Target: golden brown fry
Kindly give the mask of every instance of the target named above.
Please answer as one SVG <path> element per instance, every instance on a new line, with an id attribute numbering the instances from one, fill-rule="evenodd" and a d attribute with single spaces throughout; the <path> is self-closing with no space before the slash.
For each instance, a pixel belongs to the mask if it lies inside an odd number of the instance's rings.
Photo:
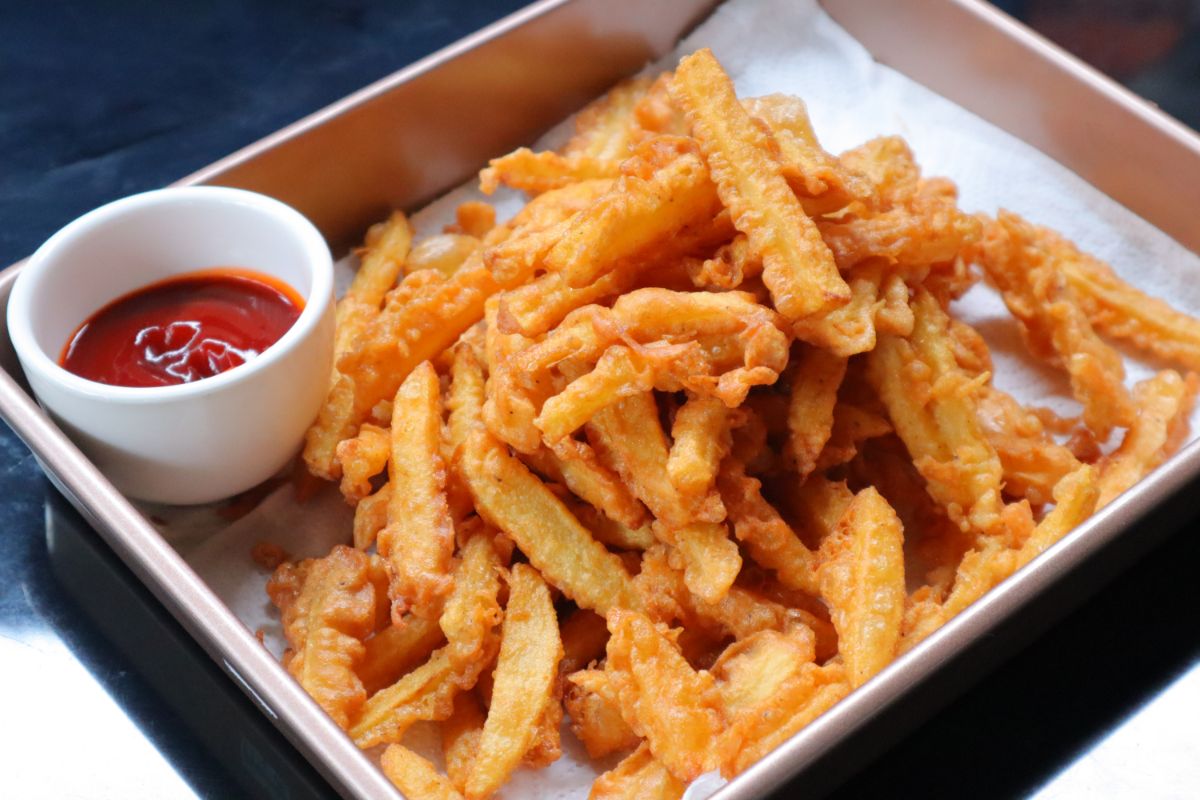
<path id="1" fill-rule="evenodd" d="M 503 617 L 497 599 L 500 587 L 500 559 L 485 532 L 469 537 L 462 547 L 453 591 L 447 600 L 439 623 L 447 639 L 447 644 L 433 653 L 423 665 L 407 673 L 397 682 L 371 696 L 349 733 L 358 745 L 364 748 L 387 742 L 398 742 L 410 726 L 420 720 L 446 719 L 452 712 L 454 695 L 474 686 L 482 671 L 490 665 L 498 646 L 495 630 Z"/>
<path id="2" fill-rule="evenodd" d="M 818 592 L 815 554 L 807 548 L 777 511 L 761 496 L 761 481 L 746 474 L 745 465 L 732 456 L 723 461 L 717 485 L 726 505 L 735 535 L 756 563 L 773 571 L 785 586 L 814 594 Z"/>
<path id="3" fill-rule="evenodd" d="M 543 401 L 553 393 L 554 387 L 551 376 L 544 372 L 530 374 L 519 366 L 517 356 L 531 345 L 531 340 L 519 334 L 504 334 L 497 323 L 500 305 L 496 297 L 487 302 L 486 315 L 485 355 L 489 370 L 485 386 L 486 399 L 483 409 L 483 419 L 488 430 L 495 436 L 521 453 L 532 454 L 542 447 L 540 432 L 533 423 Z"/>
<path id="4" fill-rule="evenodd" d="M 307 560 L 298 566 L 288 563 L 281 565 L 268 583 L 267 590 L 272 602 L 281 610 L 283 627 L 290 647 L 290 655 L 285 656 L 285 666 L 307 692 L 341 727 L 346 728 L 366 699 L 366 692 L 354 670 L 364 656 L 363 640 L 373 631 L 375 622 L 375 590 L 370 578 L 370 559 L 359 550 L 338 545 L 324 558 Z"/>
<path id="5" fill-rule="evenodd" d="M 481 248 L 482 244 L 478 238 L 463 234 L 446 233 L 428 237 L 415 245 L 405 263 L 405 273 L 409 274 L 423 270 L 433 270 L 446 277 L 450 277 L 473 255 Z"/>
<path id="6" fill-rule="evenodd" d="M 477 697 L 475 692 L 467 691 L 455 695 L 452 714 L 445 720 L 441 728 L 442 744 L 447 775 L 454 786 L 460 792 L 464 792 L 478 749 L 486 716 L 485 711 Z"/>
<path id="7" fill-rule="evenodd" d="M 348 502 L 355 504 L 372 492 L 371 479 L 382 472 L 386 467 L 390 450 L 390 438 L 387 430 L 365 422 L 356 436 L 339 443 L 336 450 L 338 462 L 342 468 L 341 492 Z"/>
<path id="8" fill-rule="evenodd" d="M 558 665 L 563 653 L 556 616 L 547 587 L 536 570 L 524 564 L 514 564 L 509 579 L 509 598 L 502 629 L 501 645 L 495 672 L 491 704 L 479 743 L 479 747 L 466 786 L 466 797 L 475 800 L 488 797 L 500 787 L 520 762 L 531 743 L 537 722 L 550 702 Z"/>
<path id="9" fill-rule="evenodd" d="M 546 486 L 486 431 L 476 431 L 469 437 L 461 463 L 462 473 L 475 499 L 477 510 L 510 537 L 535 566 L 569 597 L 582 607 L 605 613 L 614 606 L 638 608 L 639 602 L 628 574 L 618 557 L 606 551 L 551 492 Z"/>
<path id="10" fill-rule="evenodd" d="M 397 392 L 392 421 L 392 451 L 389 463 L 390 491 L 387 526 L 378 535 L 379 553 L 389 560 L 394 624 L 403 624 L 402 617 L 407 610 L 426 619 L 437 618 L 441 609 L 441 601 L 452 589 L 451 566 L 454 543 L 454 530 L 445 491 L 446 469 L 440 453 L 442 416 L 439 380 L 431 364 L 425 362 L 410 374 Z"/>
<path id="11" fill-rule="evenodd" d="M 645 738 L 652 753 L 678 780 L 689 781 L 718 765 L 723 757 L 721 734 L 724 724 L 720 709 L 719 695 L 711 674 L 691 668 L 670 636 L 642 614 L 615 608 L 608 616 L 610 634 L 604 680 L 612 682 L 622 716 L 634 731 Z M 595 681 L 586 671 L 572 676 L 572 681 L 594 691 L 604 681 Z"/>
<path id="12" fill-rule="evenodd" d="M 619 175 L 618 162 L 581 155 L 567 157 L 551 151 L 538 152 L 522 147 L 504 156 L 489 161 L 489 166 L 480 172 L 480 188 L 483 194 L 492 195 L 500 185 L 505 185 L 533 196 L 583 180 L 615 178 Z"/>
<path id="13" fill-rule="evenodd" d="M 687 785 L 671 774 L 662 763 L 655 759 L 647 745 L 643 743 L 640 747 L 624 759 L 615 767 L 596 778 L 588 800 L 628 800 L 633 797 L 642 800 L 681 800 Z"/>
<path id="14" fill-rule="evenodd" d="M 691 228 L 706 224 L 718 214 L 720 207 L 715 188 L 691 141 L 682 137 L 661 137 L 671 140 L 663 145 L 677 150 L 675 157 L 645 178 L 627 174 L 619 178 L 610 191 L 573 219 L 560 239 L 546 254 L 544 263 L 549 270 L 562 273 L 570 286 L 586 286 L 624 262 L 643 254 Z M 638 147 L 645 148 L 656 145 L 653 140 Z"/>
<path id="15" fill-rule="evenodd" d="M 707 162 L 723 205 L 730 209 L 735 226 L 747 236 L 753 249 L 761 255 L 764 266 L 763 279 L 779 311 L 792 322 L 842 304 L 850 299 L 850 290 L 841 278 L 828 248 L 782 175 L 772 153 L 770 134 L 760 129 L 738 102 L 731 82 L 709 50 L 703 49 L 681 60 L 671 86 L 672 98 L 684 111 Z"/>
<path id="16" fill-rule="evenodd" d="M 976 406 L 977 386 L 956 363 L 948 332 L 949 320 L 933 296 L 921 290 L 913 300 L 916 324 L 910 339 L 884 335 L 868 358 L 868 375 L 888 410 L 891 421 L 927 482 L 930 494 L 944 506 L 954 522 L 986 533 L 1003 524 L 1001 490 L 1003 469 L 994 449 L 981 432 Z"/>
<path id="17" fill-rule="evenodd" d="M 1018 320 L 1027 346 L 1035 357 L 1063 367 L 1070 377 L 1073 395 L 1084 405 L 1083 419 L 1101 441 L 1106 441 L 1113 427 L 1130 425 L 1134 411 L 1129 393 L 1124 384 L 1124 369 L 1120 355 L 1096 336 L 1063 273 L 1059 237 L 1048 230 L 1031 225 L 1017 215 L 1002 211 L 988 227 L 977 257 L 988 278 L 1001 292 L 1008 308 Z"/>
<path id="18" fill-rule="evenodd" d="M 387 747 L 380 759 L 380 765 L 384 773 L 405 796 L 417 800 L 462 800 L 462 796 L 447 777 L 438 773 L 434 765 L 424 758 L 399 744 L 392 744 Z"/>
<path id="19" fill-rule="evenodd" d="M 705 497 L 713 490 L 720 461 L 730 450 L 732 442 L 728 409 L 717 397 L 693 396 L 677 411 L 671 432 L 673 440 L 667 462 L 667 473 L 673 486 L 685 502 L 695 502 Z"/>
<path id="20" fill-rule="evenodd" d="M 789 447 L 797 469 L 801 482 L 812 472 L 833 431 L 838 391 L 845 373 L 847 363 L 846 359 L 821 348 L 807 347 L 796 360 L 791 375 L 791 384 L 787 420 L 789 435 Z"/>
<path id="21" fill-rule="evenodd" d="M 355 669 L 369 695 L 393 683 L 414 667 L 426 661 L 432 652 L 445 642 L 445 638 L 437 620 L 408 616 L 400 626 L 392 625 L 378 631 L 364 642 L 365 648 L 364 657 Z"/>
<path id="22" fill-rule="evenodd" d="M 1164 301 L 1146 294 L 1122 280 L 1108 265 L 1080 251 L 1072 244 L 1064 239 L 1047 235 L 1044 242 L 1054 250 L 1058 263 L 1078 302 L 1094 328 L 1105 336 L 1125 342 L 1142 351 L 1158 358 L 1178 364 L 1190 370 L 1200 369 L 1200 320 L 1176 310 Z"/>
<path id="23" fill-rule="evenodd" d="M 482 367 L 473 348 L 461 343 L 454 348 L 451 370 L 451 383 L 446 405 L 448 410 L 447 433 L 448 443 L 453 453 L 462 448 L 471 432 L 482 425 L 482 412 L 485 399 L 485 381 Z"/>
<path id="24" fill-rule="evenodd" d="M 845 662 L 848 681 L 857 688 L 893 660 L 899 642 L 906 594 L 904 569 L 903 528 L 895 512 L 873 487 L 858 493 L 832 535 L 821 542 L 819 580 L 822 596 L 831 607 L 831 615 L 838 634 L 839 650 Z"/>
<path id="25" fill-rule="evenodd" d="M 1187 434 L 1190 414 L 1197 390 L 1197 377 L 1191 372 L 1186 380 L 1171 370 L 1165 370 L 1134 386 L 1134 399 L 1136 415 L 1119 448 L 1102 462 L 1098 507 L 1103 507 L 1144 477 L 1174 452 Z"/>

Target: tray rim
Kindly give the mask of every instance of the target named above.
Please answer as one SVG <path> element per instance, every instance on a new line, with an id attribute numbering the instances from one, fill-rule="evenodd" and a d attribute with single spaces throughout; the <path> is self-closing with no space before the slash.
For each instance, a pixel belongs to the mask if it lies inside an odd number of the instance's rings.
<path id="1" fill-rule="evenodd" d="M 152 593 L 337 791 L 346 796 L 396 797 L 403 796 L 302 689 L 131 502 L 77 448 L 6 369 L 0 368 L 0 415 L 34 453 L 50 481 L 75 506 Z M 949 658 L 978 641 L 1123 535 L 1200 473 L 1199 437 L 1042 555 L 988 593 L 848 697 L 711 796 L 716 800 L 746 800 L 779 787 L 849 733 L 870 721 L 927 679 Z M 274 147 L 312 129 L 524 24 L 580 0 L 539 0 L 170 184 L 176 186 L 204 183 Z M 1053 64 L 1200 157 L 1200 136 L 1180 122 L 982 0 L 940 0 L 972 14 L 1051 60 Z M 4 305 L 24 259 L 0 271 L 0 306 Z M 837 5 L 837 0 L 820 0 L 823 6 Z M 0 320 L 0 335 L 6 335 L 6 325 Z"/>

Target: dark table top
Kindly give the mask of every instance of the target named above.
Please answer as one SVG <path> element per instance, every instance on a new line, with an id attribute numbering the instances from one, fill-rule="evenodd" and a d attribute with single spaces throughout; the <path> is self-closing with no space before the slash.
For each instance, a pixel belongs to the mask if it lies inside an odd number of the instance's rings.
<path id="1" fill-rule="evenodd" d="M 406 3 L 224 0 L 192 5 L 111 0 L 99 3 L 0 3 L 0 265 L 20 259 L 70 218 L 116 197 L 163 185 L 521 6 L 520 1 L 412 0 Z M 330 791 L 175 624 L 49 484 L 24 445 L 0 423 L 0 753 L 0 796 L 30 798 L 313 797 Z M 1192 518 L 1174 536 L 886 754 L 868 764 L 838 792 L 843 797 L 951 796 L 969 786 L 972 797 L 1195 796 L 1200 790 L 1200 742 L 1192 732 L 1200 707 L 1200 636 L 1194 587 L 1200 547 Z M 1191 0 L 1127 3 L 1116 0 L 1031 0 L 1001 5 L 1193 126 L 1200 125 L 1200 30 Z"/>

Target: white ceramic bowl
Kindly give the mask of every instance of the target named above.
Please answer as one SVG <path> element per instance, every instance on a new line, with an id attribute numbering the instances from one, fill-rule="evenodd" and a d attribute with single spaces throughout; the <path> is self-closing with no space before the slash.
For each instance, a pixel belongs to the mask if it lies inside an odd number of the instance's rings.
<path id="1" fill-rule="evenodd" d="M 263 195 L 229 188 L 191 187 L 152 191 L 115 201 L 74 220 L 43 244 L 20 271 L 8 305 L 8 326 L 17 355 L 38 401 L 119 489 L 134 498 L 170 504 L 195 504 L 217 500 L 250 488 L 277 472 L 296 452 L 324 397 L 331 369 L 334 316 L 333 269 L 329 248 L 313 225 L 293 208 Z M 212 267 L 242 267 L 270 275 L 291 285 L 307 303 L 296 322 L 278 341 L 250 362 L 215 376 L 187 384 L 147 388 L 110 386 L 85 379 L 63 369 L 56 360 L 78 325 L 111 300 L 171 276 Z"/>

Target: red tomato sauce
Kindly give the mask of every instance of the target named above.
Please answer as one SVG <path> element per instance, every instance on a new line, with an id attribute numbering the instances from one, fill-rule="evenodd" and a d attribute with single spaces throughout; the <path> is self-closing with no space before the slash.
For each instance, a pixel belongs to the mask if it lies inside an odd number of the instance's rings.
<path id="1" fill-rule="evenodd" d="M 151 387 L 189 383 L 232 369 L 258 356 L 281 337 L 297 320 L 305 304 L 293 288 L 272 277 L 244 269 L 219 268 L 186 274 L 141 288 L 104 306 L 81 324 L 65 345 L 59 363 L 74 374 L 100 383 L 130 387 Z"/>

